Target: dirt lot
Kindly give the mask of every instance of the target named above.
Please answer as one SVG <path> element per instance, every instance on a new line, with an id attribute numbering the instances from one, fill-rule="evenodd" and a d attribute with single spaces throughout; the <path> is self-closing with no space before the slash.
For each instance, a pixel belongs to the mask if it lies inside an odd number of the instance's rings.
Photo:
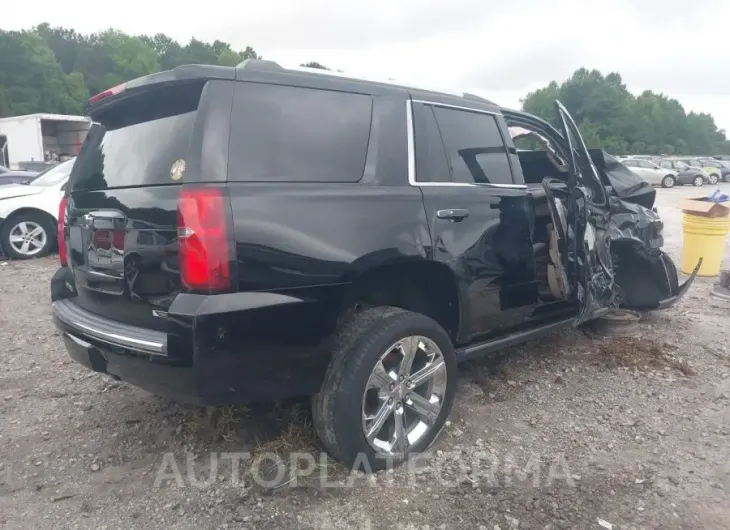
<path id="1" fill-rule="evenodd" d="M 205 411 L 172 403 L 82 369 L 68 359 L 49 318 L 48 282 L 57 264 L 52 258 L 0 264 L 0 356 L 0 527 L 7 528 L 465 528 L 508 529 L 593 528 L 730 529 L 730 346 L 728 310 L 712 308 L 707 301 L 712 281 L 700 279 L 678 307 L 644 317 L 641 339 L 601 339 L 580 330 L 559 333 L 543 341 L 508 350 L 506 358 L 481 361 L 462 368 L 457 403 L 450 422 L 429 458 L 417 461 L 418 470 L 402 468 L 370 478 L 348 476 L 342 468 L 320 460 L 308 424 L 306 406 L 287 404 Z M 658 207 L 666 221 L 666 248 L 678 261 L 681 245 L 680 198 L 696 194 L 690 187 L 659 191 Z M 221 452 L 288 455 L 291 451 L 310 451 L 319 459 L 275 468 L 272 459 L 241 462 L 238 474 Z M 220 458 L 212 480 L 205 482 L 216 456 Z M 186 454 L 199 455 L 191 464 L 192 475 L 187 471 Z"/>

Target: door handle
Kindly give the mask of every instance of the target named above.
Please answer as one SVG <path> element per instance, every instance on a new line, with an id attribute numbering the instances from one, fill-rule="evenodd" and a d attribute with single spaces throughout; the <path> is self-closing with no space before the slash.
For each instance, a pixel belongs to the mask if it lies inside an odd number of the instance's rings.
<path id="1" fill-rule="evenodd" d="M 437 217 L 440 219 L 446 219 L 454 221 L 460 221 L 466 218 L 470 215 L 469 211 L 465 209 L 448 209 L 437 211 Z"/>

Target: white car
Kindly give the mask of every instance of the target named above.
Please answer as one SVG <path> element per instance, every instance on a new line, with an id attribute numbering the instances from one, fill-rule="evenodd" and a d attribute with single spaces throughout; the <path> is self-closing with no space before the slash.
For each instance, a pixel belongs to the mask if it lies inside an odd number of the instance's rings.
<path id="1" fill-rule="evenodd" d="M 635 173 L 642 177 L 645 181 L 654 186 L 661 186 L 667 188 L 673 188 L 677 181 L 677 173 L 671 170 L 663 168 L 651 161 L 646 159 L 633 158 L 621 159 L 621 163 L 629 168 Z"/>
<path id="2" fill-rule="evenodd" d="M 75 159 L 70 159 L 43 172 L 26 184 L 12 184 L 0 186 L 0 247 L 7 256 L 17 259 L 26 259 L 44 256 L 51 252 L 56 244 L 57 238 L 56 229 L 60 202 Z"/>

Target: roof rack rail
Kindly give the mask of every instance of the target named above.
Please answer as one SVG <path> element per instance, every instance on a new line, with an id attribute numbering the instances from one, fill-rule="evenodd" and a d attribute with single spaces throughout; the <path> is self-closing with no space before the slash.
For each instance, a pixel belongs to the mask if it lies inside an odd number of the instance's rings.
<path id="1" fill-rule="evenodd" d="M 269 60 L 257 59 L 246 59 L 240 63 L 235 67 L 238 69 L 245 69 L 268 70 L 281 70 L 283 69 L 277 62 Z"/>
<path id="2" fill-rule="evenodd" d="M 360 81 L 397 86 L 407 89 L 413 89 L 448 94 L 470 100 L 496 105 L 492 102 L 479 96 L 451 88 L 443 87 L 426 86 L 404 82 L 391 78 L 381 78 L 366 76 L 353 75 L 340 71 L 300 66 L 284 67 L 274 61 L 258 59 L 246 59 L 235 67 L 239 69 L 265 71 L 286 71 L 317 75 L 343 78 L 355 81 Z"/>
<path id="3" fill-rule="evenodd" d="M 286 70 L 297 72 L 308 73 L 319 75 L 339 77 L 357 81 L 361 81 L 388 85 L 399 86 L 408 89 L 422 90 L 432 92 L 438 92 L 462 97 L 464 92 L 444 87 L 429 87 L 405 82 L 390 77 L 386 78 L 354 75 L 339 71 L 327 70 L 301 66 L 286 68 Z"/>
<path id="4" fill-rule="evenodd" d="M 495 103 L 485 98 L 471 93 L 465 92 L 464 91 L 463 96 L 463 97 L 468 100 L 477 101 L 487 103 L 492 105 L 496 105 Z"/>

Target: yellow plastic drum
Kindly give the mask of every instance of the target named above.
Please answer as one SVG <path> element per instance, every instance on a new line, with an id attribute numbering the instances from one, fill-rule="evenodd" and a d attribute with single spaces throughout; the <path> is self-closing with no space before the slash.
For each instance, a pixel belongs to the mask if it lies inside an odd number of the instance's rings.
<path id="1" fill-rule="evenodd" d="M 707 277 L 719 275 L 724 252 L 726 236 L 730 228 L 730 217 L 706 217 L 683 213 L 683 255 L 681 272 L 685 274 L 691 274 L 700 258 L 704 259 L 697 275 Z"/>

